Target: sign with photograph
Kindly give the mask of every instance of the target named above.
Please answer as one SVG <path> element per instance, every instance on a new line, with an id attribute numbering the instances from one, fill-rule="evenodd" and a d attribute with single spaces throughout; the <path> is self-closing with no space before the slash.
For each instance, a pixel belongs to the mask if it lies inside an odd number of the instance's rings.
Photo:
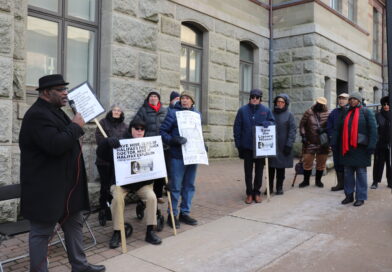
<path id="1" fill-rule="evenodd" d="M 178 124 L 179 134 L 187 139 L 186 143 L 182 145 L 182 150 L 184 165 L 197 164 L 204 164 L 208 165 L 208 156 L 205 147 L 202 130 L 200 114 L 190 111 L 177 111 L 176 114 Z"/>
<path id="2" fill-rule="evenodd" d="M 255 131 L 254 136 L 255 134 L 254 142 L 255 148 L 254 157 L 269 157 L 276 156 L 276 127 L 275 125 L 271 125 L 266 128 L 262 126 L 255 126 Z"/>
<path id="3" fill-rule="evenodd" d="M 75 103 L 76 110 L 81 114 L 85 122 L 89 122 L 101 114 L 105 111 L 103 107 L 97 99 L 94 94 L 90 85 L 86 82 L 78 86 L 69 91 L 68 98 L 69 100 L 73 100 Z"/>
<path id="4" fill-rule="evenodd" d="M 126 139 L 120 140 L 121 147 L 113 150 L 113 156 L 115 169 L 116 185 L 121 186 L 138 182 L 167 177 L 162 141 L 160 136 L 150 137 Z"/>

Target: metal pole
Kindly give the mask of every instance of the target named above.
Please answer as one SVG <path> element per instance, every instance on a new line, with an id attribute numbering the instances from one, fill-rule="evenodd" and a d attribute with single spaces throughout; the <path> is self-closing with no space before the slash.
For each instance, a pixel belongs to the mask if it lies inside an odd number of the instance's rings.
<path id="1" fill-rule="evenodd" d="M 269 43 L 269 93 L 268 91 L 269 97 L 269 102 L 268 104 L 270 109 L 272 109 L 272 102 L 273 98 L 272 98 L 273 78 L 273 34 L 272 19 L 273 21 L 272 14 L 273 11 L 272 6 L 272 0 L 269 0 L 269 30 L 270 34 Z"/>
<path id="2" fill-rule="evenodd" d="M 389 101 L 389 105 L 392 105 L 392 0 L 386 0 L 386 21 L 387 43 L 387 53 L 388 75 L 388 87 Z M 390 161 L 392 161 L 392 154 L 391 150 L 392 146 L 392 137 L 390 137 L 390 145 L 389 143 L 390 151 Z M 392 112 L 391 108 L 389 112 L 390 120 L 392 120 Z M 390 135 L 392 135 L 392 126 L 390 126 Z"/>

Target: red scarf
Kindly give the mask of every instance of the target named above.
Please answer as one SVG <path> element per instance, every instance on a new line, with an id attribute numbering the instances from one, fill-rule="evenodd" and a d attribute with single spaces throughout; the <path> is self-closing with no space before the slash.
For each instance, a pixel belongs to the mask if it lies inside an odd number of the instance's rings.
<path id="1" fill-rule="evenodd" d="M 358 128 L 360 109 L 362 107 L 357 107 L 355 108 L 350 110 L 344 120 L 343 132 L 342 139 L 342 152 L 343 156 L 349 151 L 350 147 L 357 148 L 358 134 Z M 351 125 L 351 129 L 350 138 L 349 135 L 349 122 L 350 118 L 353 113 L 354 113 L 353 119 Z"/>
<path id="2" fill-rule="evenodd" d="M 156 106 L 149 103 L 148 104 L 149 106 L 157 112 L 160 110 L 161 104 L 159 101 L 158 104 Z"/>

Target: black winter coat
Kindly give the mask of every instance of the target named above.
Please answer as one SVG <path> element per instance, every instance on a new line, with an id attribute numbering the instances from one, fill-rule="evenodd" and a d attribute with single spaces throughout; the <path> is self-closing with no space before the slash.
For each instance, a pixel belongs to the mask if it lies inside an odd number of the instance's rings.
<path id="1" fill-rule="evenodd" d="M 147 100 L 146 99 L 143 105 L 139 110 L 134 118 L 134 119 L 138 118 L 142 120 L 146 123 L 146 128 L 145 137 L 153 136 L 157 136 L 160 135 L 160 131 L 159 131 L 161 124 L 164 120 L 166 116 L 167 112 L 167 108 L 166 108 L 161 105 L 161 106 L 158 112 L 157 112 L 152 108 L 149 105 Z"/>
<path id="2" fill-rule="evenodd" d="M 378 127 L 378 137 L 376 150 L 381 150 L 387 148 L 389 144 L 390 138 L 390 121 L 388 117 L 389 112 L 387 112 L 383 110 L 379 111 L 381 112 L 376 113 L 376 119 Z"/>
<path id="3" fill-rule="evenodd" d="M 43 99 L 39 98 L 26 113 L 22 122 L 19 138 L 19 144 L 21 152 L 20 180 L 21 184 L 21 214 L 27 219 L 40 222 L 51 223 L 58 222 L 66 213 L 66 206 L 67 198 L 71 194 L 68 206 L 70 214 L 83 210 L 89 210 L 89 202 L 85 167 L 79 139 L 84 133 L 81 127 L 71 121 L 63 111 Z"/>

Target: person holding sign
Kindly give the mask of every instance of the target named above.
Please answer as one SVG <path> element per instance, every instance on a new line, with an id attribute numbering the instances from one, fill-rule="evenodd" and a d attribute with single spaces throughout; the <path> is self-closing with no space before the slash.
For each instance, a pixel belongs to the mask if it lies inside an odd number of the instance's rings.
<path id="1" fill-rule="evenodd" d="M 111 203 L 112 197 L 110 190 L 112 180 L 111 180 L 113 168 L 110 163 L 110 161 L 107 161 L 97 156 L 96 161 L 96 165 L 99 173 L 100 179 L 100 196 L 99 201 L 100 205 L 99 218 L 100 225 L 105 226 L 106 224 L 106 220 L 111 220 L 111 213 L 109 205 Z M 119 105 L 112 105 L 111 110 L 107 113 L 106 117 L 99 121 L 101 125 L 108 138 L 109 137 L 121 138 L 127 130 L 127 126 L 124 122 L 124 113 Z M 95 133 L 96 142 L 98 147 L 106 138 L 102 134 L 98 126 Z"/>
<path id="2" fill-rule="evenodd" d="M 270 192 L 273 192 L 274 177 L 276 171 L 276 195 L 283 195 L 283 184 L 285 177 L 285 168 L 293 168 L 293 162 L 292 147 L 295 140 L 296 134 L 296 126 L 294 116 L 291 112 L 288 111 L 289 102 L 290 102 L 289 98 L 287 94 L 279 94 L 274 100 L 274 112 L 277 135 L 277 143 L 276 156 L 269 158 L 269 180 Z"/>
<path id="3" fill-rule="evenodd" d="M 238 110 L 233 127 L 234 139 L 236 148 L 238 149 L 239 157 L 244 160 L 244 166 L 246 190 L 246 195 L 245 204 L 251 204 L 254 200 L 257 204 L 261 202 L 260 190 L 262 182 L 264 163 L 264 158 L 254 158 L 254 152 L 255 148 L 253 145 L 254 141 L 253 136 L 254 126 L 262 126 L 267 127 L 273 124 L 275 120 L 271 112 L 268 108 L 261 104 L 262 98 L 262 91 L 258 89 L 252 89 L 250 92 L 249 104 L 243 106 Z M 252 180 L 253 165 L 255 165 L 255 175 L 253 185 Z"/>
<path id="4" fill-rule="evenodd" d="M 114 230 L 109 245 L 110 248 L 115 248 L 119 247 L 121 239 L 120 232 L 120 222 L 119 218 L 124 215 L 125 203 L 124 199 L 129 192 L 133 191 L 146 205 L 145 214 L 145 218 L 147 226 L 145 241 L 155 245 L 161 244 L 161 240 L 153 230 L 157 223 L 157 219 L 156 215 L 157 209 L 157 201 L 156 196 L 153 190 L 153 185 L 154 179 L 122 186 L 111 185 L 111 190 L 113 197 L 111 206 L 113 226 Z M 106 160 L 110 161 L 113 168 L 112 184 L 115 184 L 114 166 L 113 157 L 113 148 L 117 148 L 120 147 L 120 143 L 118 139 L 116 144 L 113 144 L 111 140 L 105 140 L 112 138 L 107 138 L 98 146 L 97 153 L 98 155 Z M 144 137 L 146 125 L 141 119 L 134 119 L 130 124 L 129 131 L 122 137 L 126 139 L 133 138 L 140 138 Z"/>
<path id="5" fill-rule="evenodd" d="M 180 102 L 175 104 L 174 108 L 170 110 L 160 128 L 160 133 L 164 142 L 170 146 L 170 172 L 171 170 L 169 187 L 171 196 L 175 226 L 172 226 L 172 222 L 169 214 L 167 222 L 170 227 L 175 227 L 178 229 L 180 226 L 180 221 L 189 225 L 197 225 L 197 220 L 191 217 L 190 215 L 192 201 L 195 191 L 195 183 L 197 164 L 184 165 L 182 150 L 181 146 L 187 142 L 186 138 L 180 136 L 178 126 L 176 112 L 183 111 L 192 111 L 200 114 L 194 107 L 194 99 L 192 94 L 185 91 L 181 93 Z M 177 207 L 181 196 L 180 213 Z"/>
<path id="6" fill-rule="evenodd" d="M 90 209 L 88 196 L 87 179 L 81 146 L 79 141 L 84 133 L 83 128 L 85 122 L 80 113 L 76 113 L 72 120 L 60 109 L 68 103 L 68 89 L 62 75 L 58 74 L 44 76 L 39 79 L 39 95 L 37 100 L 26 113 L 22 122 L 19 138 L 19 145 L 21 152 L 20 179 L 21 187 L 21 215 L 30 221 L 29 245 L 30 261 L 30 271 L 43 272 L 47 271 L 48 244 L 53 236 L 55 227 L 58 222 L 63 231 L 69 261 L 73 271 L 88 272 L 94 272 L 105 271 L 105 267 L 101 265 L 92 265 L 88 263 L 83 248 L 83 220 L 82 211 Z"/>

